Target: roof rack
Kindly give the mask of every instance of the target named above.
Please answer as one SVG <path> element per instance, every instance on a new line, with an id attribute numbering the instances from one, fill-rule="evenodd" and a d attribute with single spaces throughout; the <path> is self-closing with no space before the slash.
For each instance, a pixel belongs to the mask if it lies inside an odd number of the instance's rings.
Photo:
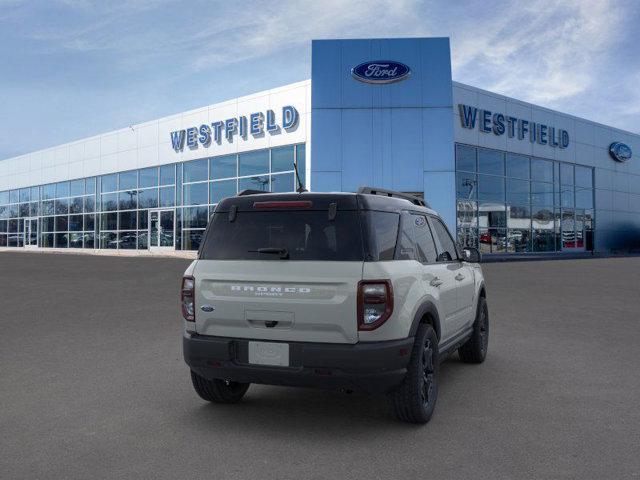
<path id="1" fill-rule="evenodd" d="M 245 189 L 237 194 L 237 196 L 244 196 L 260 194 L 271 193 L 269 192 L 260 190 L 250 189 Z"/>
<path id="2" fill-rule="evenodd" d="M 430 208 L 429 204 L 422 199 L 416 196 L 396 191 L 383 189 L 380 188 L 363 186 L 358 189 L 357 194 L 367 194 L 384 196 L 403 199 L 407 200 L 416 205 L 428 208 Z"/>

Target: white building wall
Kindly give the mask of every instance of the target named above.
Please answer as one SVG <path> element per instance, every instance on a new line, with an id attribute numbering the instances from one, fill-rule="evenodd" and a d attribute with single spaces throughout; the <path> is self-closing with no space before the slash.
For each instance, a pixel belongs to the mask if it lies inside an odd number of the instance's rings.
<path id="1" fill-rule="evenodd" d="M 297 143 L 305 143 L 309 137 L 311 109 L 310 101 L 310 79 L 182 113 L 135 125 L 115 131 L 0 161 L 0 191 L 44 184 L 190 160 Z M 280 125 L 282 106 L 293 105 L 299 112 L 299 121 L 296 128 L 274 134 L 267 132 L 257 138 L 248 133 L 246 141 L 236 134 L 230 143 L 224 136 L 219 144 L 213 142 L 206 148 L 200 145 L 192 151 L 185 146 L 182 152 L 175 152 L 172 147 L 170 132 L 235 117 L 273 110 Z"/>

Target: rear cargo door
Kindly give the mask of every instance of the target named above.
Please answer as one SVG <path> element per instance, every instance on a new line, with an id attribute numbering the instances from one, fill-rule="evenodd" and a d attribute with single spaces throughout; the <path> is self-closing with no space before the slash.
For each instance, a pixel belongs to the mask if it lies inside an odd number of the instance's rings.
<path id="1" fill-rule="evenodd" d="M 358 282 L 362 279 L 362 262 L 218 261 L 204 260 L 198 262 L 194 273 L 196 280 L 196 330 L 199 334 L 229 337 L 289 341 L 344 343 L 357 343 L 356 291 Z"/>
<path id="2" fill-rule="evenodd" d="M 357 285 L 362 278 L 363 248 L 358 210 L 342 211 L 329 203 L 314 200 L 253 202 L 241 209 L 215 213 L 209 225 L 194 273 L 196 280 L 196 332 L 206 335 L 287 341 L 357 343 Z"/>

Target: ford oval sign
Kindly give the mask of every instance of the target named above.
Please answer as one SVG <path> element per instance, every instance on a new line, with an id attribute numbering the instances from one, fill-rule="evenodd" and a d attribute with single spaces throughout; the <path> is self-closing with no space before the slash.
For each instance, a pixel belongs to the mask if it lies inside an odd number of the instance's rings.
<path id="1" fill-rule="evenodd" d="M 632 151 L 629 146 L 621 142 L 615 142 L 610 145 L 609 150 L 611 157 L 615 160 L 619 162 L 625 162 L 631 159 L 632 155 Z"/>
<path id="2" fill-rule="evenodd" d="M 360 81 L 375 84 L 383 84 L 397 82 L 407 78 L 411 74 L 411 69 L 405 64 L 397 62 L 385 60 L 380 60 L 376 61 L 371 61 L 362 63 L 352 68 L 351 72 L 353 77 Z"/>

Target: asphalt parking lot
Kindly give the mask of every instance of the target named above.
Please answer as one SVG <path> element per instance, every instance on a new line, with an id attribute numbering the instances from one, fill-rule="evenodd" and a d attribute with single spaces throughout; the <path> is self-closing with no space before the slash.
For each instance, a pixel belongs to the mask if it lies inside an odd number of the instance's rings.
<path id="1" fill-rule="evenodd" d="M 0 252 L 0 477 L 4 479 L 195 478 L 247 479 L 456 478 L 517 479 L 524 478 L 640 478 L 640 258 L 629 258 L 485 264 L 492 328 L 488 360 L 480 366 L 462 364 L 456 357 L 443 364 L 438 404 L 433 420 L 424 427 L 397 423 L 383 398 L 356 394 L 252 385 L 243 403 L 233 406 L 212 406 L 200 400 L 192 389 L 187 368 L 182 361 L 177 294 L 186 260 Z"/>

